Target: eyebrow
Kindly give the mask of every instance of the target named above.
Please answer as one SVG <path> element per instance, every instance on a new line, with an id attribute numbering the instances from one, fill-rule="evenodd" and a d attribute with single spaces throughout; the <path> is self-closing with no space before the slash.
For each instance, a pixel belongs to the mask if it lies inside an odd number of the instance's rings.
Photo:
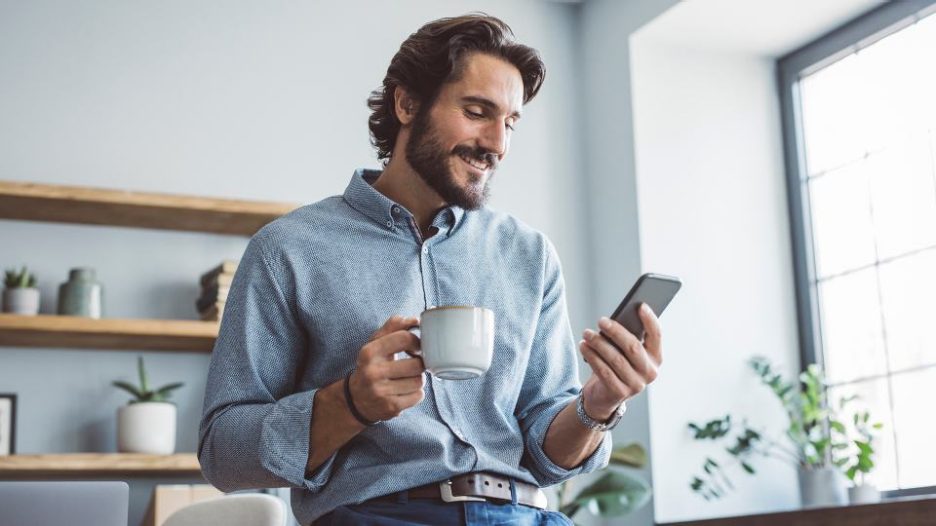
<path id="1" fill-rule="evenodd" d="M 487 98 L 479 96 L 470 96 L 461 97 L 462 102 L 478 104 L 483 106 L 490 110 L 498 111 L 500 108 L 497 103 Z M 520 119 L 522 115 L 520 111 L 514 111 L 510 116 L 516 119 Z"/>

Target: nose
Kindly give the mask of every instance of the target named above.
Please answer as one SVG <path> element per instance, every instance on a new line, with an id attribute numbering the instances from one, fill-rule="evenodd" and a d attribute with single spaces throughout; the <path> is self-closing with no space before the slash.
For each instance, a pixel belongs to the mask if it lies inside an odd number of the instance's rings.
<path id="1" fill-rule="evenodd" d="M 489 125 L 485 126 L 479 146 L 484 148 L 498 156 L 501 160 L 506 154 L 509 147 L 509 139 L 508 130 L 503 122 L 494 119 Z"/>

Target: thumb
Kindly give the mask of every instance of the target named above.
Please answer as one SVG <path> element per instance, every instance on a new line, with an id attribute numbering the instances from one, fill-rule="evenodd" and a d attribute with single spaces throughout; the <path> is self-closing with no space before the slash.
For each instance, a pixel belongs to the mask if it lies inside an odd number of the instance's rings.
<path id="1" fill-rule="evenodd" d="M 389 318 L 371 337 L 370 342 L 392 333 L 401 330 L 406 330 L 419 325 L 419 319 L 414 317 L 403 317 L 398 315 L 394 315 Z"/>

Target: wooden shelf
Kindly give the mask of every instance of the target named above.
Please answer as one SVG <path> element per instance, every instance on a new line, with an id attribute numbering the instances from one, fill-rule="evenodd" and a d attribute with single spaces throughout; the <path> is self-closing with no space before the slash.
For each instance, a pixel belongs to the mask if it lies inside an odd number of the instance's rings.
<path id="1" fill-rule="evenodd" d="M 931 526 L 936 512 L 936 498 L 924 496 L 922 497 L 905 497 L 873 504 L 868 504 L 806 509 L 772 513 L 681 522 L 657 523 L 657 526 L 834 526 Z"/>
<path id="2" fill-rule="evenodd" d="M 270 221 L 295 209 L 298 205 L 286 203 L 239 200 L 113 190 L 94 188 L 0 181 L 0 218 L 9 219 L 74 223 L 191 231 L 250 236 Z"/>
<path id="3" fill-rule="evenodd" d="M 146 350 L 211 351 L 218 333 L 219 323 L 189 320 L 113 319 L 94 319 L 81 317 L 50 315 L 25 316 L 10 314 L 0 314 L 0 346 L 12 346 L 58 348 L 128 349 Z"/>
<path id="4" fill-rule="evenodd" d="M 0 478 L 61 476 L 66 475 L 94 476 L 135 475 L 174 475 L 201 476 L 201 470 L 196 455 L 192 453 L 182 453 L 170 455 L 157 455 L 122 453 L 78 453 L 76 454 L 32 454 L 0 456 Z"/>

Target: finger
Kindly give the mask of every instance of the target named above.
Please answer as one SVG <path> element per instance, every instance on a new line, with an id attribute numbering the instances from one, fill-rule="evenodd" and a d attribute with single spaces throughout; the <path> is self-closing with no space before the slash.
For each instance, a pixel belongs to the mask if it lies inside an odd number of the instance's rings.
<path id="1" fill-rule="evenodd" d="M 423 375 L 384 381 L 379 389 L 380 393 L 384 396 L 399 396 L 408 395 L 420 391 L 424 388 L 425 382 Z"/>
<path id="2" fill-rule="evenodd" d="M 658 318 L 649 306 L 645 302 L 639 310 L 639 315 L 643 323 L 645 330 L 645 335 L 644 346 L 658 367 L 662 361 L 662 328 Z"/>
<path id="3" fill-rule="evenodd" d="M 391 379 L 418 377 L 426 370 L 424 364 L 421 358 L 408 358 L 391 362 L 386 365 L 386 378 Z"/>
<path id="4" fill-rule="evenodd" d="M 623 350 L 625 348 L 635 343 L 640 343 L 640 339 L 617 321 L 603 316 L 598 323 L 601 334 L 608 339 L 612 343 Z"/>
<path id="5" fill-rule="evenodd" d="M 412 317 L 406 317 L 395 315 L 389 318 L 371 337 L 370 341 L 376 340 L 391 333 L 401 330 L 406 330 L 419 325 L 419 321 L 418 318 Z"/>
<path id="6" fill-rule="evenodd" d="M 617 373 L 620 378 L 633 384 L 645 384 L 650 373 L 651 364 L 647 355 L 641 344 L 632 338 L 627 346 L 619 347 L 614 345 L 602 335 L 587 329 L 584 333 L 586 344 L 593 348 L 612 369 Z"/>
<path id="7" fill-rule="evenodd" d="M 410 350 L 419 350 L 421 345 L 419 337 L 407 330 L 399 330 L 385 335 L 367 344 L 371 356 L 388 360 L 393 360 L 393 355 L 398 352 Z"/>
<path id="8" fill-rule="evenodd" d="M 615 398 L 622 399 L 628 398 L 635 394 L 627 384 L 619 378 L 617 374 L 607 362 L 591 347 L 584 341 L 579 341 L 579 349 L 584 359 L 591 369 L 593 373 Z"/>
<path id="9" fill-rule="evenodd" d="M 405 409 L 416 405 L 421 402 L 424 398 L 425 394 L 423 390 L 420 390 L 413 393 L 398 396 L 395 401 L 397 406 L 401 408 L 401 411 Z"/>

